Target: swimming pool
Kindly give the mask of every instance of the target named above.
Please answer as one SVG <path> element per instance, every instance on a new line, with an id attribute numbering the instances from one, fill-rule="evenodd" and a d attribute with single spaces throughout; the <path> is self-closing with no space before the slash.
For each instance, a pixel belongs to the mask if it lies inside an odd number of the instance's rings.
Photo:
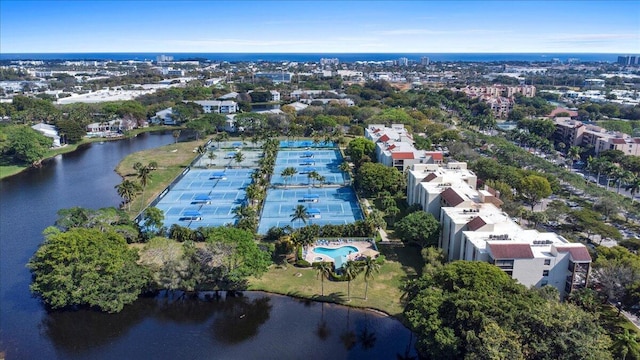
<path id="1" fill-rule="evenodd" d="M 343 247 L 335 248 L 315 247 L 313 251 L 318 254 L 323 254 L 332 257 L 334 260 L 340 258 L 348 256 L 350 254 L 359 252 L 357 247 L 351 246 L 341 246 Z"/>

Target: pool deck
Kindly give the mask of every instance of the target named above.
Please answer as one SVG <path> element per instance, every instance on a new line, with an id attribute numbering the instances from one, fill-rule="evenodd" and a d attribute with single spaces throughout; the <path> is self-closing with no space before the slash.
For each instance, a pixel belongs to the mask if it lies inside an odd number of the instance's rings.
<path id="1" fill-rule="evenodd" d="M 357 248 L 358 252 L 347 256 L 347 260 L 351 261 L 363 259 L 367 256 L 375 258 L 379 255 L 379 252 L 371 242 L 363 240 L 333 239 L 318 239 L 315 244 L 308 247 L 305 256 L 304 255 L 305 260 L 311 263 L 322 261 L 323 262 L 334 262 L 334 259 L 328 255 L 316 253 L 314 250 L 317 246 L 330 249 L 336 249 L 345 246 L 352 246 Z M 318 260 L 315 258 L 322 258 L 322 260 Z"/>

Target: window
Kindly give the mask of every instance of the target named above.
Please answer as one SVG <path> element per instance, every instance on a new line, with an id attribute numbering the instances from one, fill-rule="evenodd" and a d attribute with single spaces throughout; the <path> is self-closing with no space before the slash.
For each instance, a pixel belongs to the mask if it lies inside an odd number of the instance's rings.
<path id="1" fill-rule="evenodd" d="M 548 281 L 547 280 L 543 280 L 541 283 L 541 287 L 542 286 L 548 285 Z"/>
<path id="2" fill-rule="evenodd" d="M 551 260 L 549 259 L 545 259 L 544 261 L 544 265 L 549 265 L 551 264 Z"/>
<path id="3" fill-rule="evenodd" d="M 549 274 L 549 270 L 543 270 L 543 276 L 548 276 Z"/>

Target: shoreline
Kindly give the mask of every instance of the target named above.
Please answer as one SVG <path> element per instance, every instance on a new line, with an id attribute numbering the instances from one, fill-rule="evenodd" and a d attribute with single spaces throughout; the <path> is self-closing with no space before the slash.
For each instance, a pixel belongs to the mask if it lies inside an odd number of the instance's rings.
<path id="1" fill-rule="evenodd" d="M 116 141 L 133 138 L 142 133 L 161 131 L 168 131 L 178 129 L 165 126 L 154 126 L 151 127 L 136 129 L 123 136 L 107 138 L 97 138 L 99 137 L 89 138 L 85 137 L 79 142 L 75 144 L 66 144 L 63 146 L 53 149 L 49 149 L 47 154 L 44 158 L 40 160 L 40 166 L 45 166 L 45 163 L 56 157 L 56 156 L 74 152 L 83 147 L 93 143 L 97 143 L 109 141 Z M 0 180 L 2 180 L 21 173 L 29 169 L 37 167 L 32 166 L 16 165 L 0 165 Z"/>

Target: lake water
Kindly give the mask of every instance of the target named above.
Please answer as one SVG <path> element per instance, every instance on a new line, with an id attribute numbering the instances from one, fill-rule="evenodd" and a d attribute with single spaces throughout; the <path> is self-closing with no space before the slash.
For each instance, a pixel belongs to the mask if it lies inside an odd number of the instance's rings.
<path id="1" fill-rule="evenodd" d="M 73 153 L 62 155 L 46 162 L 42 168 L 29 170 L 0 182 L 0 352 L 4 351 L 7 359 L 152 359 L 174 358 L 197 359 L 361 359 L 386 359 L 415 354 L 410 332 L 396 320 L 370 312 L 354 310 L 341 306 L 304 301 L 257 292 L 245 292 L 241 294 L 203 293 L 194 298 L 161 295 L 155 298 L 143 298 L 116 314 L 104 314 L 92 311 L 46 312 L 39 300 L 30 295 L 30 274 L 25 265 L 42 241 L 42 230 L 55 222 L 57 210 L 75 206 L 94 208 L 117 206 L 121 200 L 113 187 L 122 180 L 113 170 L 121 159 L 132 152 L 168 144 L 174 140 L 170 132 L 162 134 L 141 134 L 137 138 L 101 144 L 95 143 Z"/>

